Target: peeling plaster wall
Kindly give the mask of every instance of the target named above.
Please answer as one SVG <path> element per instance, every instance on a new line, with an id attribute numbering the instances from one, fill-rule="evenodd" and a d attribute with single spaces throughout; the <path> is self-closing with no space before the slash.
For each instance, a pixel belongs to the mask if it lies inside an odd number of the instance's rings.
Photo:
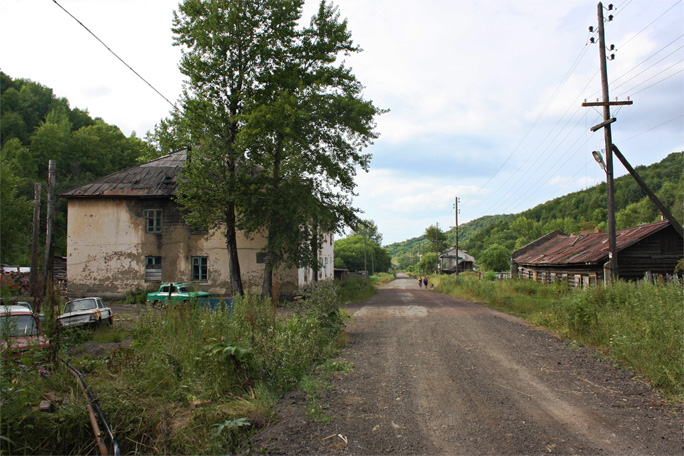
<path id="1" fill-rule="evenodd" d="M 94 295 L 110 298 L 120 298 L 125 292 L 140 288 L 156 288 L 160 283 L 147 281 L 145 272 L 146 257 L 161 257 L 161 282 L 190 282 L 192 278 L 192 256 L 208 257 L 208 280 L 196 283 L 200 290 L 209 292 L 217 296 L 232 296 L 228 256 L 223 232 L 195 232 L 185 223 L 175 204 L 168 199 L 114 198 L 69 199 L 68 206 L 67 249 L 67 265 L 68 293 L 70 297 Z M 237 242 L 242 278 L 244 287 L 261 287 L 264 265 L 257 262 L 257 254 L 266 243 L 265 236 L 246 237 L 238 232 Z M 279 271 L 276 280 L 281 296 L 293 296 L 301 282 L 298 277 L 303 275 L 303 269 L 286 269 Z M 150 209 L 162 209 L 162 233 L 147 233 L 144 211 Z M 332 259 L 333 246 L 328 242 L 323 245 L 323 253 Z M 332 265 L 328 273 L 332 277 Z"/>
<path id="2" fill-rule="evenodd" d="M 144 228 L 142 218 L 137 222 L 131 219 L 125 200 L 117 199 L 73 199 L 68 201 L 67 248 L 67 269 L 68 291 L 70 296 L 77 296 L 91 294 L 106 296 L 141 286 L 140 278 L 144 276 L 144 268 L 140 261 L 142 245 L 141 235 Z"/>

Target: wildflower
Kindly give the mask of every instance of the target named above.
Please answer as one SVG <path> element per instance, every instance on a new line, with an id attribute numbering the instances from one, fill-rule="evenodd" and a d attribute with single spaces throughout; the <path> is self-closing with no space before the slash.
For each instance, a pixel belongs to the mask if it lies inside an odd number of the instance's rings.
<path id="1" fill-rule="evenodd" d="M 49 371 L 44 367 L 40 367 L 40 368 L 38 371 L 39 375 L 40 375 L 45 378 L 48 378 L 50 375 Z"/>

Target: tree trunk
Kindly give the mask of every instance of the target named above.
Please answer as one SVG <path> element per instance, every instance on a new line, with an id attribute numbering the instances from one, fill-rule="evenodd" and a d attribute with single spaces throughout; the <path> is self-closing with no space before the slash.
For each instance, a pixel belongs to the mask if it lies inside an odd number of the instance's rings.
<path id="1" fill-rule="evenodd" d="M 269 253 L 265 266 L 261 294 L 262 298 L 266 298 L 272 295 L 273 285 L 273 275 L 274 271 L 273 264 Z"/>
<path id="2" fill-rule="evenodd" d="M 272 295 L 273 281 L 273 275 L 279 263 L 279 259 L 276 252 L 272 251 L 275 243 L 274 234 L 278 228 L 278 220 L 279 202 L 276 202 L 276 208 L 271 210 L 267 227 L 268 231 L 267 257 L 262 285 L 262 297 L 265 298 Z M 283 141 L 282 135 L 279 135 L 273 151 L 272 195 L 277 199 L 281 181 L 280 170 L 282 157 Z"/>
<path id="3" fill-rule="evenodd" d="M 314 260 L 312 265 L 313 275 L 313 282 L 316 283 L 318 282 L 320 266 L 319 263 L 319 259 L 318 252 L 319 254 L 318 235 L 318 225 L 316 224 L 312 229 L 313 234 L 311 240 L 311 247 L 312 253 Z"/>
<path id="4" fill-rule="evenodd" d="M 234 204 L 229 203 L 226 212 L 226 243 L 229 259 L 230 276 L 232 292 L 234 296 L 243 295 L 244 293 L 241 277 L 240 265 L 238 257 L 238 250 L 236 236 L 236 220 Z"/>

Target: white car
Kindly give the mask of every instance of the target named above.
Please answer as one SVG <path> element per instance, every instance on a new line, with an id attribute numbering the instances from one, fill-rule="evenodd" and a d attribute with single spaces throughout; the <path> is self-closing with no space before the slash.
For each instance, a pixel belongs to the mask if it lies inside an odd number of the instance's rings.
<path id="1" fill-rule="evenodd" d="M 96 297 L 89 297 L 70 301 L 65 304 L 64 312 L 56 319 L 62 327 L 69 327 L 89 325 L 96 326 L 103 324 L 112 325 L 113 316 L 111 308 L 105 306 L 102 298 Z"/>

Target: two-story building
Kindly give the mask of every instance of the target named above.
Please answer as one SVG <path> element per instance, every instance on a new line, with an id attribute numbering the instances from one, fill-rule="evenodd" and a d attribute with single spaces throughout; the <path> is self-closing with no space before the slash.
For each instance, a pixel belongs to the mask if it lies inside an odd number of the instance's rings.
<path id="1" fill-rule="evenodd" d="M 224 236 L 220 230 L 209 232 L 197 230 L 185 223 L 179 208 L 173 199 L 176 189 L 176 178 L 186 159 L 186 150 L 183 149 L 143 164 L 129 168 L 61 193 L 61 197 L 68 199 L 67 240 L 67 265 L 68 293 L 72 296 L 95 295 L 117 299 L 129 290 L 154 287 L 162 282 L 193 282 L 200 289 L 218 295 L 232 295 L 228 255 Z M 265 236 L 247 237 L 239 231 L 237 241 L 242 280 L 245 287 L 261 287 L 264 268 L 262 250 L 266 243 Z M 282 296 L 293 295 L 298 287 L 315 279 L 312 268 L 283 268 L 276 273 L 275 283 Z M 332 279 L 334 272 L 334 239 L 332 233 L 326 235 L 319 253 L 321 264 L 318 280 Z"/>

